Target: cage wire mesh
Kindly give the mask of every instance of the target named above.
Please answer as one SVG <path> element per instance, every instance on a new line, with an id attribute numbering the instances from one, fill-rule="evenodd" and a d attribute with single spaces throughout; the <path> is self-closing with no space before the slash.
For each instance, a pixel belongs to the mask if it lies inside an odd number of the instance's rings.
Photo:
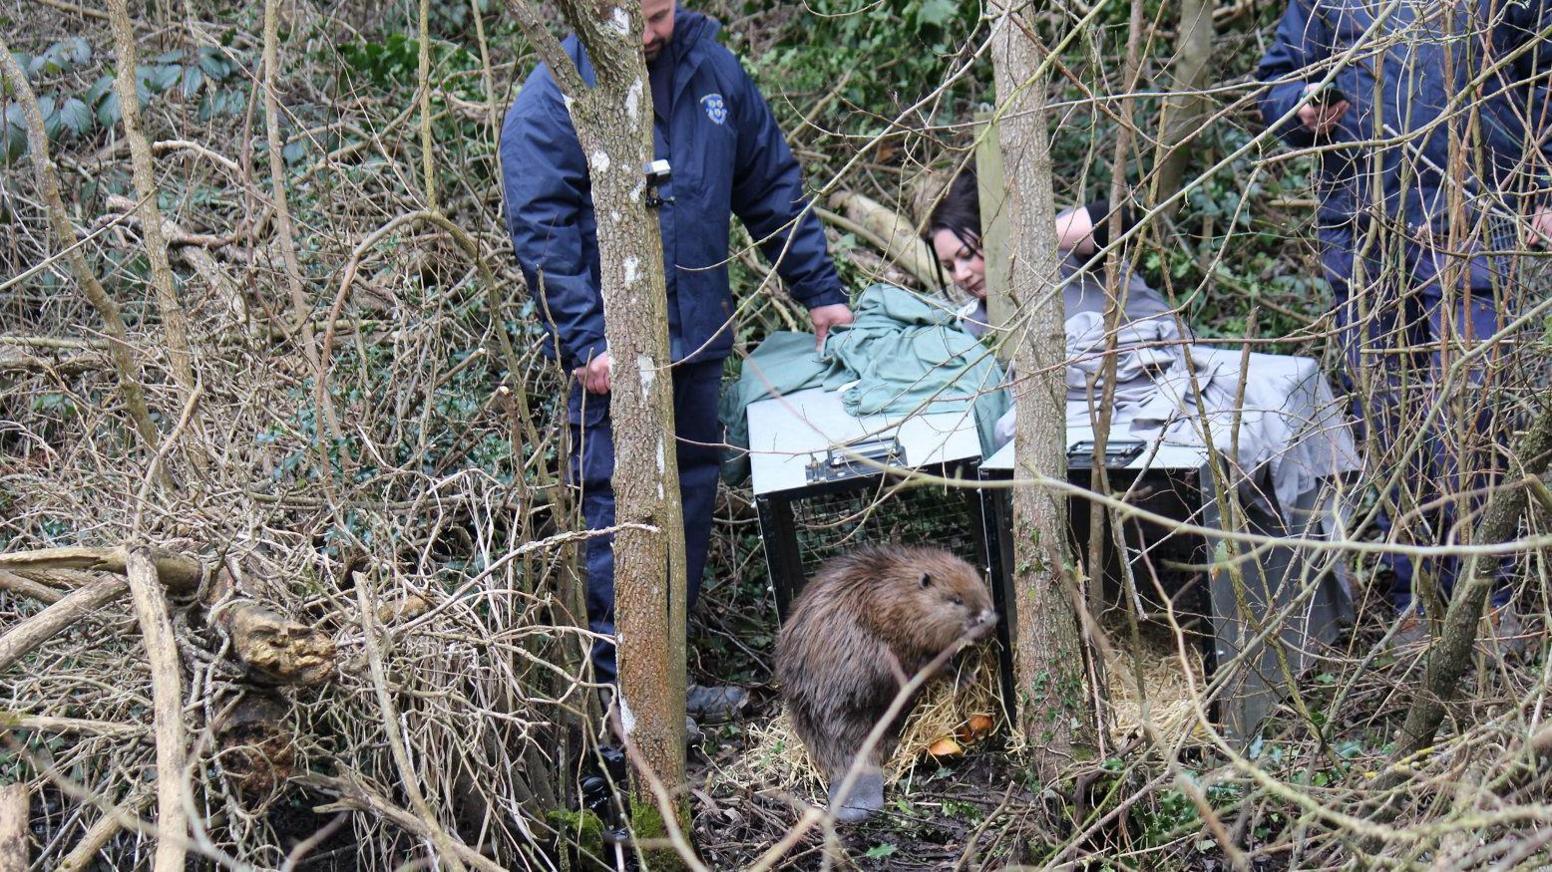
<path id="1" fill-rule="evenodd" d="M 825 560 L 864 545 L 896 544 L 942 548 L 977 566 L 981 563 L 979 508 L 972 489 L 939 484 L 912 484 L 908 482 L 886 480 L 872 485 L 859 483 L 855 488 L 793 496 L 790 501 L 802 578 L 809 578 Z"/>

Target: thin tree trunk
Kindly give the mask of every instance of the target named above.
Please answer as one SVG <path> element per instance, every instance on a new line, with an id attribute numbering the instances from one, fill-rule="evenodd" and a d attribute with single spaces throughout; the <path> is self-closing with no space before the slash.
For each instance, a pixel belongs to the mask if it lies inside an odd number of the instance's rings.
<path id="1" fill-rule="evenodd" d="M 1026 481 L 1066 479 L 1063 297 L 1057 289 L 1058 265 L 1045 101 L 1046 75 L 1040 64 L 1040 48 L 1021 14 L 1005 8 L 991 47 L 1001 114 L 999 136 L 1005 169 L 1012 258 L 1010 296 L 1016 316 L 1012 336 L 1018 417 L 1015 436 L 1017 476 Z M 1016 717 L 1033 752 L 1036 772 L 1051 780 L 1076 756 L 1094 747 L 1095 719 L 1085 692 L 1074 588 L 1066 574 L 1069 564 L 1066 503 L 1048 488 L 1029 483 L 1014 490 L 1012 501 L 1016 575 L 1013 614 Z"/>
<path id="2" fill-rule="evenodd" d="M 1469 665 L 1486 599 L 1497 582 L 1498 557 L 1474 555 L 1467 561 L 1464 584 L 1456 588 L 1447 609 L 1441 635 L 1428 651 L 1424 682 L 1411 703 L 1393 759 L 1399 761 L 1430 746 L 1444 717 L 1446 704 L 1457 695 L 1461 679 Z M 1509 542 L 1516 534 L 1527 503 L 1527 488 L 1523 480 L 1542 476 L 1552 459 L 1552 408 L 1542 409 L 1528 430 L 1520 436 L 1509 455 L 1521 461 L 1521 481 L 1505 482 L 1489 499 L 1470 541 L 1477 546 Z M 1406 776 L 1399 767 L 1387 775 L 1386 783 L 1393 786 Z"/>
<path id="3" fill-rule="evenodd" d="M 177 295 L 157 199 L 158 193 L 150 144 L 141 126 L 139 101 L 135 84 L 135 72 L 138 60 L 132 25 L 125 0 L 108 0 L 109 12 L 118 55 L 118 68 L 115 86 L 120 99 L 123 127 L 131 150 L 133 183 L 140 201 L 141 231 L 150 265 L 152 282 L 166 339 L 171 371 L 184 400 L 195 392 L 195 379 L 187 320 Z M 190 453 L 199 457 L 198 449 Z"/>
<path id="4" fill-rule="evenodd" d="M 553 71 L 567 101 L 583 152 L 590 156 L 590 185 L 596 210 L 610 219 L 598 221 L 597 231 L 606 332 L 612 363 L 610 410 L 616 458 L 612 482 L 616 500 L 615 597 L 621 722 L 635 762 L 651 771 L 678 805 L 672 816 L 682 823 L 689 819 L 682 795 L 684 776 L 686 585 L 682 509 L 679 496 L 666 294 L 658 219 L 640 197 L 644 166 L 653 159 L 651 94 L 639 39 L 641 27 L 639 4 L 623 3 L 602 16 L 599 6 L 586 0 L 565 0 L 559 6 L 588 52 L 596 74 L 596 87 L 586 89 L 567 57 L 525 1 L 511 0 L 520 25 Z M 647 779 L 639 775 L 633 785 L 638 810 L 655 807 Z"/>
<path id="5" fill-rule="evenodd" d="M 1159 202 L 1171 196 L 1180 189 L 1193 149 L 1184 143 L 1200 130 L 1207 102 L 1200 92 L 1207 84 L 1215 29 L 1210 0 L 1180 0 L 1174 59 L 1168 69 L 1170 94 L 1165 100 L 1161 117 L 1163 134 L 1158 144 L 1157 173 L 1152 202 Z M 1178 207 L 1178 200 L 1164 211 L 1171 213 Z"/>
<path id="6" fill-rule="evenodd" d="M 37 183 L 45 204 L 52 229 L 67 257 L 72 272 L 82 291 L 97 312 L 111 341 L 109 347 L 119 379 L 119 392 L 137 432 L 148 449 L 154 453 L 159 443 L 160 435 L 151 419 L 136 364 L 131 354 L 127 329 L 116 301 L 108 295 L 85 258 L 65 207 L 51 162 L 44 122 L 29 82 L 15 60 L 7 43 L 0 37 L 0 67 L 20 106 L 28 127 L 28 148 Z"/>

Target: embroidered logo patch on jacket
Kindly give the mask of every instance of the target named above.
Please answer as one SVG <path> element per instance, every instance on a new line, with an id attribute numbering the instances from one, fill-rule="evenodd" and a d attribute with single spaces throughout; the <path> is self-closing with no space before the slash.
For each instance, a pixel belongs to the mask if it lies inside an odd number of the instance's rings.
<path id="1" fill-rule="evenodd" d="M 714 123 L 720 125 L 725 123 L 727 116 L 727 110 L 722 94 L 712 93 L 701 97 L 700 101 L 705 110 L 707 117 Z"/>

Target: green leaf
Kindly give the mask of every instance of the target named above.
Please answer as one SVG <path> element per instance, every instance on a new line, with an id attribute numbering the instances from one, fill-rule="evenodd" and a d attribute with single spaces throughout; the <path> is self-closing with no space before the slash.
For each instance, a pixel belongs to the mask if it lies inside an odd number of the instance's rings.
<path id="1" fill-rule="evenodd" d="M 111 127 L 117 124 L 121 117 L 121 108 L 119 96 L 117 90 L 109 90 L 107 95 L 97 107 L 95 111 L 96 117 L 100 125 L 104 127 Z"/>
<path id="2" fill-rule="evenodd" d="M 3 162 L 8 164 L 20 158 L 25 151 L 27 143 L 24 134 L 13 126 L 5 125 L 0 131 L 0 157 L 3 157 Z"/>
<path id="3" fill-rule="evenodd" d="M 883 859 L 891 856 L 897 852 L 897 846 L 891 843 L 882 843 L 872 847 L 865 852 L 864 857 L 871 859 Z"/>
<path id="4" fill-rule="evenodd" d="M 218 50 L 208 47 L 201 50 L 198 60 L 198 65 L 208 78 L 214 81 L 220 81 L 226 78 L 232 72 L 233 66 Z"/>
<path id="5" fill-rule="evenodd" d="M 184 99 L 191 99 L 196 95 L 204 81 L 204 75 L 199 66 L 188 66 L 183 68 L 182 81 L 180 90 Z"/>
<path id="6" fill-rule="evenodd" d="M 108 75 L 103 75 L 96 80 L 83 97 L 84 101 L 91 107 L 96 107 L 98 103 L 113 87 L 114 79 Z"/>
<path id="7" fill-rule="evenodd" d="M 297 141 L 289 144 L 284 147 L 282 153 L 283 158 L 287 164 L 293 164 L 302 158 L 305 152 L 305 143 L 301 141 Z"/>
<path id="8" fill-rule="evenodd" d="M 60 111 L 61 120 L 67 129 L 77 136 L 84 135 L 91 126 L 93 121 L 92 112 L 80 98 L 70 97 Z"/>
<path id="9" fill-rule="evenodd" d="M 147 84 L 155 91 L 165 91 L 176 85 L 182 77 L 182 67 L 178 65 L 152 67 L 152 74 Z"/>
<path id="10" fill-rule="evenodd" d="M 43 117 L 45 132 L 50 140 L 56 139 L 62 126 L 62 120 L 59 113 L 57 102 L 54 97 L 48 95 L 38 98 L 38 106 L 40 113 Z"/>
<path id="11" fill-rule="evenodd" d="M 923 0 L 915 16 L 918 26 L 923 25 L 941 26 L 951 20 L 957 11 L 957 5 L 951 0 Z"/>
<path id="12" fill-rule="evenodd" d="M 63 44 L 68 54 L 69 61 L 78 66 L 88 63 L 92 56 L 92 48 L 85 38 L 77 36 L 66 40 Z"/>

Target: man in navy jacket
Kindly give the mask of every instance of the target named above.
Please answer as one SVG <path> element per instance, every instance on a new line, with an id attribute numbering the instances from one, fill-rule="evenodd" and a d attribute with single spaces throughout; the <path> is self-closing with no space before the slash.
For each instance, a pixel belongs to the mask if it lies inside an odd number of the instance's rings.
<path id="1" fill-rule="evenodd" d="M 1424 414 L 1439 402 L 1430 383 L 1442 377 L 1444 339 L 1454 344 L 1454 356 L 1497 332 L 1504 322 L 1502 300 L 1515 272 L 1507 257 L 1483 253 L 1511 246 L 1517 229 L 1533 240 L 1552 234 L 1552 214 L 1547 211 L 1552 162 L 1546 81 L 1538 78 L 1552 63 L 1545 31 L 1552 20 L 1546 0 L 1479 0 L 1421 5 L 1360 0 L 1291 0 L 1256 76 L 1268 85 L 1259 96 L 1265 123 L 1291 146 L 1320 148 L 1318 231 L 1324 271 L 1334 290 L 1336 321 L 1350 380 L 1363 383 L 1360 412 L 1376 450 L 1407 450 Z M 1411 460 L 1401 484 L 1413 488 L 1422 531 L 1411 538 L 1443 542 L 1460 519 L 1450 506 L 1463 495 L 1490 483 L 1495 451 L 1502 452 L 1507 421 L 1494 421 L 1491 407 L 1473 411 L 1458 422 L 1447 403 L 1424 450 Z M 1386 560 L 1395 574 L 1392 597 L 1402 613 L 1412 606 L 1412 565 L 1404 556 Z M 1452 557 L 1437 562 L 1436 575 L 1447 591 L 1459 566 Z M 1484 448 L 1476 452 L 1451 450 L 1463 432 L 1476 433 Z M 1480 384 L 1489 368 L 1486 359 L 1468 375 Z M 1440 480 L 1447 491 L 1441 512 L 1433 509 Z M 1481 402 L 1486 394 L 1472 390 L 1466 400 Z M 1509 591 L 1502 587 L 1495 598 L 1501 605 Z"/>
<path id="2" fill-rule="evenodd" d="M 846 294 L 830 260 L 823 231 L 804 194 L 799 167 L 761 94 L 734 56 L 714 39 L 720 25 L 701 14 L 676 9 L 674 0 L 643 0 L 643 44 L 652 92 L 655 156 L 671 163 L 671 179 L 660 191 L 664 201 L 658 210 L 664 254 L 690 604 L 694 602 L 706 561 L 722 436 L 716 413 L 722 364 L 731 349 L 734 308 L 727 267 L 731 215 L 740 217 L 797 300 L 807 306 L 819 341 L 831 327 L 851 322 Z M 613 525 L 614 498 L 610 483 L 614 460 L 607 396 L 611 363 L 605 335 L 594 212 L 585 161 L 561 93 L 550 70 L 542 64 L 532 72 L 507 115 L 501 139 L 508 226 L 518 258 L 550 337 L 547 350 L 578 376 L 567 403 L 572 434 L 571 483 L 582 486 L 582 508 L 590 530 Z M 613 554 L 610 540 L 591 538 L 586 548 L 589 627 L 606 639 L 614 634 Z M 616 677 L 613 643 L 599 640 L 592 656 L 600 679 Z M 589 86 L 596 74 L 574 34 L 563 45 Z"/>

